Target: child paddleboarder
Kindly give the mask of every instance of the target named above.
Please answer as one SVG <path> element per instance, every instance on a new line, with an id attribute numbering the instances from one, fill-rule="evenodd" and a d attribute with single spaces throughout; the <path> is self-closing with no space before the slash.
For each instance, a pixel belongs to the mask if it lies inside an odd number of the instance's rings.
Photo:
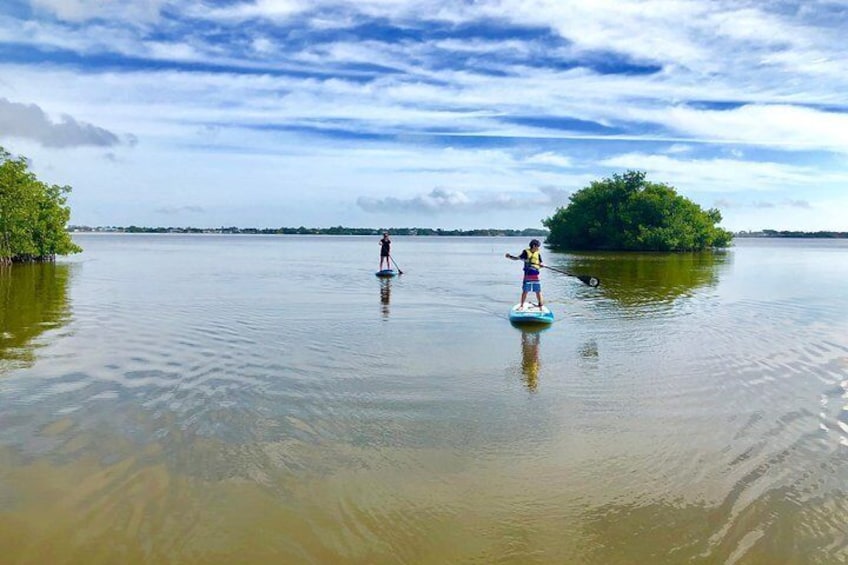
<path id="1" fill-rule="evenodd" d="M 542 258 L 540 252 L 540 242 L 536 239 L 531 240 L 527 249 L 523 250 L 521 254 L 517 257 L 508 253 L 504 256 L 509 259 L 514 260 L 521 260 L 524 262 L 521 300 L 520 301 L 520 308 L 523 308 L 528 292 L 535 292 L 538 302 L 537 306 L 541 309 L 543 305 L 543 301 L 541 292 L 540 271 L 543 266 Z"/>

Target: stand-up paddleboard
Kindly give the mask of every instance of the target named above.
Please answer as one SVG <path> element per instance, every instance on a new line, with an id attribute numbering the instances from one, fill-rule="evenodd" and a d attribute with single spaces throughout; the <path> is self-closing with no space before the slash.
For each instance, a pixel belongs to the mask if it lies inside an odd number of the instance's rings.
<path id="1" fill-rule="evenodd" d="M 540 307 L 529 302 L 525 302 L 523 306 L 516 304 L 510 311 L 509 318 L 511 323 L 520 324 L 550 324 L 554 322 L 554 314 L 545 306 Z"/>
<path id="2" fill-rule="evenodd" d="M 387 278 L 396 276 L 396 271 L 392 269 L 385 269 L 378 271 L 374 274 L 378 277 Z"/>

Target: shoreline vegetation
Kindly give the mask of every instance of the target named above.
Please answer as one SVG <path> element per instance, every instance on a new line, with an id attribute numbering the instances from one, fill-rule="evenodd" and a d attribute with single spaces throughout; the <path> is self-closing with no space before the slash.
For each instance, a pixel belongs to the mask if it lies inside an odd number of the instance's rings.
<path id="1" fill-rule="evenodd" d="M 271 228 L 248 228 L 230 227 L 208 228 L 182 227 L 141 227 L 137 226 L 119 227 L 115 226 L 95 227 L 70 225 L 68 231 L 74 233 L 166 233 L 189 234 L 236 234 L 269 235 L 357 235 L 378 236 L 387 230 L 391 235 L 408 236 L 507 236 L 544 237 L 548 235 L 548 230 L 528 228 L 520 230 L 514 229 L 472 229 L 468 230 L 456 229 L 451 230 L 438 228 L 359 228 L 339 226 L 326 228 L 287 227 Z"/>
<path id="2" fill-rule="evenodd" d="M 70 219 L 70 209 L 66 202 L 72 187 L 43 183 L 29 169 L 29 163 L 25 157 L 14 157 L 0 145 L 0 268 L 16 263 L 53 262 L 56 256 L 82 252 L 81 248 L 73 242 L 65 227 Z"/>

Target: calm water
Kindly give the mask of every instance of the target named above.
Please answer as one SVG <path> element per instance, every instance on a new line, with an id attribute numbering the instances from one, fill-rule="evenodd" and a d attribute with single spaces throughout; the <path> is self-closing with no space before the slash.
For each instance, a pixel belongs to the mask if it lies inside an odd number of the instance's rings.
<path id="1" fill-rule="evenodd" d="M 597 290 L 550 271 L 543 272 L 543 290 L 558 322 L 537 334 L 511 326 L 506 315 L 520 294 L 520 264 L 503 259 L 504 252 L 519 253 L 527 241 L 510 238 L 394 238 L 395 257 L 405 275 L 389 281 L 378 280 L 379 238 L 242 236 L 79 235 L 85 253 L 51 265 L 23 266 L 0 272 L 0 562 L 21 563 L 835 563 L 848 561 L 848 240 L 739 240 L 731 251 L 715 255 L 554 254 L 542 251 L 548 264 L 602 279 Z"/>

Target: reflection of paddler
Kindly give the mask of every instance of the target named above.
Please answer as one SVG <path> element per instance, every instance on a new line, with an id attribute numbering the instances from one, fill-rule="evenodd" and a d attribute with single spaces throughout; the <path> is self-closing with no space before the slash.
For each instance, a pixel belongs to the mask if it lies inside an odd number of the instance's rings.
<path id="1" fill-rule="evenodd" d="M 380 301 L 382 305 L 382 312 L 385 317 L 389 314 L 389 309 L 391 289 L 391 279 L 385 278 L 380 280 L 381 285 L 380 292 Z"/>
<path id="2" fill-rule="evenodd" d="M 540 364 L 539 359 L 539 351 L 540 333 L 534 332 L 522 331 L 522 371 L 527 389 L 532 392 L 536 391 L 538 384 L 538 376 Z"/>

